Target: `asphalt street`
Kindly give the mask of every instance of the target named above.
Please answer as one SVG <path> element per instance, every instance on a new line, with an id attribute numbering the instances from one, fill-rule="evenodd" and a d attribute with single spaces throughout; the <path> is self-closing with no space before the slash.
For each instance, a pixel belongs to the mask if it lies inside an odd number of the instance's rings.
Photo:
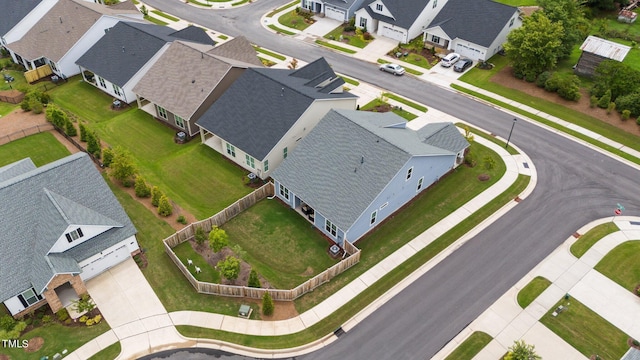
<path id="1" fill-rule="evenodd" d="M 511 140 L 530 156 L 538 171 L 538 184 L 533 193 L 516 207 L 470 241 L 330 346 L 301 358 L 308 359 L 429 359 L 460 331 L 581 226 L 595 219 L 612 215 L 617 202 L 626 207 L 625 215 L 640 215 L 638 188 L 639 171 L 589 148 L 525 121 L 517 121 Z M 284 3 L 265 0 L 260 0 L 248 6 L 227 10 L 199 10 L 176 0 L 145 0 L 150 5 L 185 19 L 233 36 L 244 35 L 253 43 L 307 61 L 324 56 L 336 71 L 413 99 L 506 138 L 511 128 L 513 116 L 453 92 L 408 76 L 400 78 L 379 72 L 376 65 L 338 54 L 305 42 L 274 34 L 263 29 L 259 22 L 260 16 Z"/>

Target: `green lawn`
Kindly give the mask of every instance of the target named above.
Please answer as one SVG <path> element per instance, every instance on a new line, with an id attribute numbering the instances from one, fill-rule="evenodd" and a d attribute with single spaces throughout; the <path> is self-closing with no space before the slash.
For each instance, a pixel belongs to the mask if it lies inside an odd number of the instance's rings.
<path id="1" fill-rule="evenodd" d="M 174 252 L 185 266 L 188 268 L 190 273 L 199 281 L 213 283 L 220 283 L 221 277 L 219 272 L 214 267 L 210 266 L 206 260 L 196 252 L 188 241 L 173 248 Z M 191 259 L 193 262 L 193 266 L 189 266 L 187 259 Z M 201 268 L 201 273 L 196 273 L 195 269 L 197 267 Z M 207 246 L 206 241 L 203 246 Z"/>
<path id="2" fill-rule="evenodd" d="M 168 23 L 157 18 L 152 16 L 146 15 L 145 14 L 144 19 L 157 25 L 164 26 L 168 25 Z"/>
<path id="3" fill-rule="evenodd" d="M 278 22 L 283 26 L 299 30 L 303 30 L 312 25 L 306 22 L 304 17 L 296 13 L 295 9 L 283 15 L 278 18 Z"/>
<path id="4" fill-rule="evenodd" d="M 431 69 L 433 66 L 426 58 L 421 55 L 413 53 L 410 53 L 409 55 L 398 60 L 408 63 L 427 69 Z"/>
<path id="5" fill-rule="evenodd" d="M 117 358 L 121 351 L 121 345 L 119 341 L 105 348 L 88 359 L 91 360 L 98 360 L 113 359 Z"/>
<path id="6" fill-rule="evenodd" d="M 258 46 L 254 46 L 254 48 L 257 52 L 265 54 L 282 61 L 286 60 L 286 57 L 284 56 L 273 52 L 262 48 Z"/>
<path id="7" fill-rule="evenodd" d="M 373 39 L 369 40 L 364 40 L 358 36 L 344 33 L 344 25 L 340 25 L 324 36 L 324 38 L 332 40 L 339 41 L 341 36 L 343 40 L 347 40 L 347 44 L 360 48 L 366 47 Z"/>
<path id="8" fill-rule="evenodd" d="M 595 269 L 628 290 L 633 292 L 634 288 L 640 283 L 640 263 L 638 260 L 638 255 L 640 252 L 640 241 L 636 240 L 622 243 L 609 252 L 595 267 Z"/>
<path id="9" fill-rule="evenodd" d="M 158 10 L 151 10 L 152 13 L 167 19 L 171 21 L 176 22 L 180 20 L 180 19 L 177 18 L 171 15 L 170 15 Z"/>
<path id="10" fill-rule="evenodd" d="M 109 326 L 106 321 L 101 321 L 99 324 L 91 326 L 68 327 L 57 323 L 52 323 L 33 330 L 21 337 L 20 340 L 28 340 L 35 337 L 42 337 L 45 343 L 41 349 L 35 352 L 27 354 L 22 348 L 16 348 L 0 347 L 0 355 L 4 354 L 8 355 L 13 359 L 39 359 L 44 356 L 48 356 L 51 359 L 55 353 L 61 353 L 65 348 L 70 353 L 74 351 L 89 341 L 109 330 Z"/>
<path id="11" fill-rule="evenodd" d="M 479 331 L 475 331 L 448 356 L 444 360 L 470 360 L 476 355 L 487 345 L 491 342 L 492 338 L 491 336 L 483 332 Z"/>
<path id="12" fill-rule="evenodd" d="M 631 134 L 623 131 L 616 127 L 584 114 L 567 108 L 559 104 L 534 97 L 519 91 L 505 87 L 490 81 L 490 78 L 501 69 L 508 64 L 508 57 L 498 55 L 489 60 L 496 66 L 491 70 L 482 70 L 474 68 L 466 72 L 460 79 L 460 80 L 503 96 L 510 99 L 565 120 L 571 123 L 581 126 L 632 148 L 640 151 L 640 143 L 637 136 Z M 528 117 L 542 122 L 541 118 L 518 109 L 517 112 L 522 113 L 526 113 Z M 591 143 L 597 142 L 598 146 L 602 147 L 609 151 L 615 151 L 614 148 L 604 146 L 594 140 L 590 140 Z M 495 100 L 480 96 L 482 98 L 497 104 L 503 107 L 503 103 Z M 577 133 L 569 131 L 563 127 L 563 131 L 579 137 Z M 472 91 L 464 91 L 474 95 Z M 504 107 L 512 108 L 507 105 Z"/>
<path id="13" fill-rule="evenodd" d="M 354 54 L 357 52 L 356 51 L 349 49 L 324 41 L 320 40 L 316 40 L 315 43 L 319 44 L 319 45 L 337 50 L 343 52 L 350 54 Z"/>
<path id="14" fill-rule="evenodd" d="M 428 108 L 424 106 L 415 103 L 409 100 L 391 93 L 386 92 L 382 94 L 384 96 L 394 100 L 403 104 L 409 106 L 422 112 L 427 112 Z"/>
<path id="15" fill-rule="evenodd" d="M 461 123 L 456 123 L 456 127 L 457 126 L 464 129 L 465 125 L 473 135 L 474 136 L 479 136 L 483 138 L 501 146 L 505 146 L 505 143 L 500 140 L 499 140 L 494 136 L 492 136 L 483 131 L 481 131 L 471 126 Z M 510 147 L 506 149 L 511 155 L 518 155 L 519 153 L 516 149 L 511 146 Z"/>
<path id="16" fill-rule="evenodd" d="M 551 285 L 551 281 L 541 276 L 538 276 L 533 279 L 524 287 L 520 290 L 517 296 L 517 300 L 519 305 L 524 309 L 529 305 L 547 288 Z"/>
<path id="17" fill-rule="evenodd" d="M 19 108 L 19 105 L 17 104 L 12 104 L 4 102 L 0 102 L 0 117 L 6 115 Z"/>
<path id="18" fill-rule="evenodd" d="M 29 84 L 27 82 L 22 71 L 12 70 L 4 70 L 1 74 L 7 74 L 14 77 L 14 81 L 9 83 L 4 81 L 4 78 L 0 77 L 0 90 L 20 89 L 28 87 Z"/>
<path id="19" fill-rule="evenodd" d="M 610 323 L 572 297 L 570 300 L 561 300 L 541 318 L 540 322 L 542 323 L 576 349 L 587 357 L 597 354 L 601 356 L 601 360 L 616 360 L 621 358 L 628 349 L 627 342 L 628 336 Z M 567 310 L 561 312 L 558 316 L 554 317 L 550 314 L 560 305 L 567 307 Z"/>
<path id="20" fill-rule="evenodd" d="M 25 158 L 29 156 L 36 166 L 41 166 L 69 155 L 71 153 L 50 133 L 45 132 L 32 135 L 0 146 L 0 167 Z"/>
<path id="21" fill-rule="evenodd" d="M 112 110 L 111 106 L 113 98 L 89 83 L 82 81 L 82 77 L 79 75 L 69 79 L 67 83 L 49 91 L 54 103 L 78 116 L 82 119 L 91 122 L 101 122 L 110 120 L 116 116 L 123 114 L 122 110 Z M 125 112 L 133 111 L 134 109 L 123 110 Z"/>
<path id="22" fill-rule="evenodd" d="M 287 35 L 296 35 L 296 33 L 280 28 L 273 24 L 268 25 L 268 29 L 269 28 L 277 32 L 277 33 L 281 33 Z"/>
<path id="23" fill-rule="evenodd" d="M 299 4 L 299 1 L 294 1 L 292 2 L 287 4 L 273 10 L 273 11 L 266 15 L 266 17 L 272 17 L 277 13 L 282 11 L 288 8 L 295 6 Z"/>
<path id="24" fill-rule="evenodd" d="M 358 81 L 345 76 L 341 76 L 341 77 L 345 82 L 354 86 L 358 86 L 360 83 Z"/>
<path id="25" fill-rule="evenodd" d="M 579 258 L 583 255 L 598 241 L 605 236 L 620 230 L 613 222 L 608 222 L 599 225 L 593 228 L 578 238 L 570 248 L 570 252 L 575 256 Z"/>
<path id="26" fill-rule="evenodd" d="M 273 287 L 280 289 L 292 289 L 336 263 L 327 253 L 328 243 L 322 235 L 312 227 L 310 223 L 300 214 L 276 200 L 262 200 L 222 226 L 229 236 L 229 245 L 239 244 L 246 252 L 245 260 L 261 275 L 270 282 Z"/>
<path id="27" fill-rule="evenodd" d="M 408 121 L 410 121 L 418 117 L 418 116 L 405 110 L 401 110 L 398 108 L 393 107 L 392 112 L 402 117 Z M 365 111 L 374 111 L 371 109 L 373 109 L 377 106 L 388 104 L 389 103 L 384 102 L 377 98 L 371 101 L 360 108 L 360 110 Z"/>

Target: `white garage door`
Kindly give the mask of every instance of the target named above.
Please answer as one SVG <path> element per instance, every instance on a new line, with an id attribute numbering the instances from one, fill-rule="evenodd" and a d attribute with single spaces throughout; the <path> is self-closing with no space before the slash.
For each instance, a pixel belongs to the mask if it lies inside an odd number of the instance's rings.
<path id="1" fill-rule="evenodd" d="M 461 44 L 456 44 L 455 52 L 459 54 L 463 57 L 465 57 L 469 58 L 473 60 L 477 60 L 482 57 L 482 55 L 481 51 L 472 47 Z"/>
<path id="2" fill-rule="evenodd" d="M 402 42 L 405 42 L 405 33 L 403 30 L 395 29 L 389 26 L 385 25 L 381 25 L 380 35 L 383 36 Z"/>
<path id="3" fill-rule="evenodd" d="M 326 17 L 340 21 L 345 21 L 345 12 L 336 8 L 328 6 L 325 5 L 325 15 Z"/>
<path id="4" fill-rule="evenodd" d="M 85 281 L 89 279 L 98 275 L 108 269 L 116 265 L 130 257 L 130 254 L 125 245 L 119 248 L 109 252 L 103 254 L 103 256 L 82 267 L 82 273 L 80 274 L 81 278 Z"/>

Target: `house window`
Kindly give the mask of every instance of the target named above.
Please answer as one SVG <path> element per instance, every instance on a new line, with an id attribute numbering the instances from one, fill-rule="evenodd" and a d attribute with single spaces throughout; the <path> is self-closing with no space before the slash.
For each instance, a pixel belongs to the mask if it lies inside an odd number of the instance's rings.
<path id="1" fill-rule="evenodd" d="M 413 167 L 409 168 L 407 171 L 406 180 L 409 180 L 410 179 L 412 175 Z"/>
<path id="2" fill-rule="evenodd" d="M 255 159 L 247 154 L 245 154 L 245 156 L 246 164 L 253 168 L 255 168 L 254 160 Z"/>
<path id="3" fill-rule="evenodd" d="M 120 87 L 114 84 L 112 84 L 113 89 L 114 93 L 118 95 L 118 96 L 122 96 Z"/>
<path id="4" fill-rule="evenodd" d="M 264 170 L 266 173 L 269 169 L 269 164 L 268 160 L 265 160 L 264 163 Z"/>
<path id="5" fill-rule="evenodd" d="M 417 189 L 416 191 L 420 191 L 422 189 L 424 177 L 421 177 L 418 182 Z"/>
<path id="6" fill-rule="evenodd" d="M 509 27 L 513 26 L 515 19 L 516 18 L 513 18 L 510 20 Z"/>
<path id="7" fill-rule="evenodd" d="M 58 72 L 58 69 L 55 63 L 53 62 L 51 62 L 49 63 L 51 67 L 54 72 Z"/>
<path id="8" fill-rule="evenodd" d="M 337 230 L 336 225 L 329 221 L 330 220 L 325 220 L 325 230 L 329 233 L 335 237 L 337 234 Z"/>
<path id="9" fill-rule="evenodd" d="M 184 119 L 181 117 L 177 115 L 174 115 L 174 118 L 177 126 L 183 129 L 185 128 Z"/>
<path id="10" fill-rule="evenodd" d="M 288 149 L 286 146 L 283 150 L 283 158 L 286 159 L 288 155 Z"/>
<path id="11" fill-rule="evenodd" d="M 102 77 L 98 76 L 98 80 L 99 84 L 101 87 L 106 89 L 106 85 L 104 79 Z"/>
<path id="12" fill-rule="evenodd" d="M 383 5 L 381 4 L 376 4 L 376 10 L 378 11 L 382 11 L 383 9 Z"/>
<path id="13" fill-rule="evenodd" d="M 436 8 L 437 6 L 437 0 L 434 0 L 434 2 L 432 8 Z"/>
<path id="14" fill-rule="evenodd" d="M 166 120 L 168 119 L 166 109 L 163 108 L 157 105 L 156 104 L 156 109 L 159 117 L 160 117 Z"/>
<path id="15" fill-rule="evenodd" d="M 359 24 L 361 28 L 366 28 L 367 26 L 367 18 L 362 17 L 361 19 L 360 17 L 360 22 Z"/>
<path id="16" fill-rule="evenodd" d="M 377 210 L 375 211 L 373 211 L 371 215 L 370 221 L 370 225 L 372 225 L 376 222 L 377 214 Z"/>
<path id="17" fill-rule="evenodd" d="M 286 199 L 287 200 L 289 200 L 289 190 L 281 184 L 279 184 L 279 187 L 280 195 Z"/>
<path id="18" fill-rule="evenodd" d="M 439 44 L 440 42 L 440 37 L 436 36 L 437 35 L 432 35 L 431 40 L 434 43 Z"/>
<path id="19" fill-rule="evenodd" d="M 41 296 L 37 294 L 36 294 L 33 288 L 30 289 L 24 292 L 19 295 L 19 298 L 25 307 L 31 306 L 32 305 L 36 303 L 43 298 Z"/>
<path id="20" fill-rule="evenodd" d="M 226 148 L 227 154 L 233 157 L 235 157 L 235 147 L 228 143 L 226 143 Z"/>
<path id="21" fill-rule="evenodd" d="M 65 234 L 65 238 L 66 237 L 68 242 L 70 243 L 82 237 L 83 235 L 82 230 L 79 228 Z"/>

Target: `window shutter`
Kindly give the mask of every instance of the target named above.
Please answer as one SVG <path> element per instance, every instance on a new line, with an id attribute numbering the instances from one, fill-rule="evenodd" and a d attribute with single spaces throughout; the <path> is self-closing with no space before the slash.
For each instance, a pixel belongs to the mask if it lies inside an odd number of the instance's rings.
<path id="1" fill-rule="evenodd" d="M 66 237 L 68 242 L 71 243 L 72 241 L 72 239 L 69 233 L 65 234 Z"/>
<path id="2" fill-rule="evenodd" d="M 20 295 L 22 294 L 18 295 L 18 298 L 24 307 L 27 308 L 28 306 L 27 302 L 26 301 L 22 295 Z"/>
<path id="3" fill-rule="evenodd" d="M 83 234 L 81 228 L 78 228 L 77 231 L 79 235 L 79 237 L 83 237 Z"/>

